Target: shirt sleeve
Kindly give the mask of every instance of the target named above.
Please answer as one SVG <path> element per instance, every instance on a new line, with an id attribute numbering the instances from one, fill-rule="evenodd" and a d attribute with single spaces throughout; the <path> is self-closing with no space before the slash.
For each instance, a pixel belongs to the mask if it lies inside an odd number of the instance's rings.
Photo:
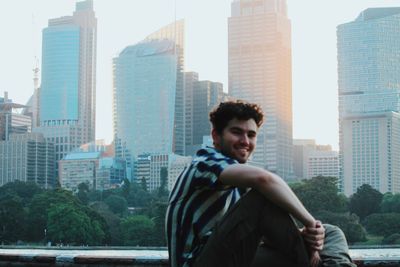
<path id="1" fill-rule="evenodd" d="M 194 183 L 195 188 L 199 188 L 204 187 L 215 190 L 225 190 L 230 188 L 233 186 L 226 185 L 220 182 L 219 177 L 223 170 L 230 165 L 237 164 L 239 163 L 236 160 L 226 157 L 219 153 L 211 154 L 204 158 L 204 160 L 198 162 L 197 167 Z"/>

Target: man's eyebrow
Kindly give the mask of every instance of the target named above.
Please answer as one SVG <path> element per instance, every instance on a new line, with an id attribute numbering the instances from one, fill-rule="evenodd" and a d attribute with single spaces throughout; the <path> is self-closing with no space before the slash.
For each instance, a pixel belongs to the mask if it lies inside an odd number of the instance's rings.
<path id="1" fill-rule="evenodd" d="M 246 131 L 242 128 L 237 126 L 234 126 L 230 127 L 230 130 L 237 130 L 242 132 Z M 251 130 L 249 130 L 248 133 L 255 134 L 257 134 L 257 131 Z"/>

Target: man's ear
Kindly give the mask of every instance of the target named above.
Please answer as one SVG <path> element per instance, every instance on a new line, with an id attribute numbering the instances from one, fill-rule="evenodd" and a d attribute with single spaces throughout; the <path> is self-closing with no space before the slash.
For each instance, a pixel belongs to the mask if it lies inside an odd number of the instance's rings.
<path id="1" fill-rule="evenodd" d="M 211 131 L 211 135 L 213 140 L 213 143 L 215 148 L 219 148 L 220 140 L 220 135 L 217 131 L 217 130 L 213 128 Z"/>

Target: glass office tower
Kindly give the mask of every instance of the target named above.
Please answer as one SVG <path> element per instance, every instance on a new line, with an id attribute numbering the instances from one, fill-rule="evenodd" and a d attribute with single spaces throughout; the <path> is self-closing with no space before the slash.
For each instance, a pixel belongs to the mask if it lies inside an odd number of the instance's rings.
<path id="1" fill-rule="evenodd" d="M 46 139 L 55 144 L 56 160 L 60 160 L 71 150 L 91 141 L 95 140 L 95 126 L 96 50 L 96 38 L 97 20 L 94 13 L 92 0 L 85 1 L 76 3 L 76 9 L 73 16 L 66 16 L 49 20 L 48 27 L 43 30 L 42 45 L 42 70 L 41 87 L 39 103 L 40 109 L 40 125 L 34 131 L 43 133 Z"/>
<path id="2" fill-rule="evenodd" d="M 362 12 L 354 21 L 337 26 L 339 111 L 340 149 L 340 188 L 347 195 L 351 195 L 363 184 L 368 184 L 382 192 L 400 192 L 400 60 L 400 8 L 370 8 Z"/>
<path id="3" fill-rule="evenodd" d="M 167 26 L 152 34 L 140 43 L 125 48 L 114 60 L 113 117 L 116 148 L 116 156 L 126 158 L 130 167 L 138 155 L 147 153 L 154 154 L 169 154 L 175 150 L 176 134 L 176 128 L 183 130 L 182 126 L 176 127 L 178 121 L 183 124 L 183 97 L 177 95 L 182 94 L 183 75 L 182 71 L 183 59 L 183 21 L 178 21 Z M 176 118 L 177 108 L 180 112 L 182 118 Z M 182 137 L 179 142 L 183 142 Z"/>
<path id="4" fill-rule="evenodd" d="M 266 119 L 258 134 L 257 147 L 254 153 L 253 161 L 278 174 L 287 180 L 293 178 L 292 155 L 292 93 L 291 70 L 291 25 L 287 15 L 286 0 L 234 0 L 231 6 L 231 16 L 228 21 L 229 39 L 229 60 L 228 64 L 229 70 L 229 95 L 235 98 L 245 100 L 259 104 L 263 109 Z"/>

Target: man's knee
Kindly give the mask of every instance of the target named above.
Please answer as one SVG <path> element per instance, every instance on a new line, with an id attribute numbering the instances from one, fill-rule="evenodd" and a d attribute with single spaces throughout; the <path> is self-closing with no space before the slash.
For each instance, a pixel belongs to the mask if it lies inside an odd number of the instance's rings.
<path id="1" fill-rule="evenodd" d="M 320 254 L 322 259 L 322 266 L 327 267 L 356 267 L 356 265 L 352 262 L 350 257 L 348 253 L 348 247 L 347 243 L 346 238 L 343 232 L 339 227 L 329 224 L 324 224 L 325 232 L 325 240 L 324 247 Z"/>
<path id="2" fill-rule="evenodd" d="M 328 224 L 323 224 L 323 225 L 325 229 L 325 240 L 336 242 L 345 243 L 347 247 L 347 243 L 346 238 L 342 230 L 338 227 L 334 225 Z"/>

